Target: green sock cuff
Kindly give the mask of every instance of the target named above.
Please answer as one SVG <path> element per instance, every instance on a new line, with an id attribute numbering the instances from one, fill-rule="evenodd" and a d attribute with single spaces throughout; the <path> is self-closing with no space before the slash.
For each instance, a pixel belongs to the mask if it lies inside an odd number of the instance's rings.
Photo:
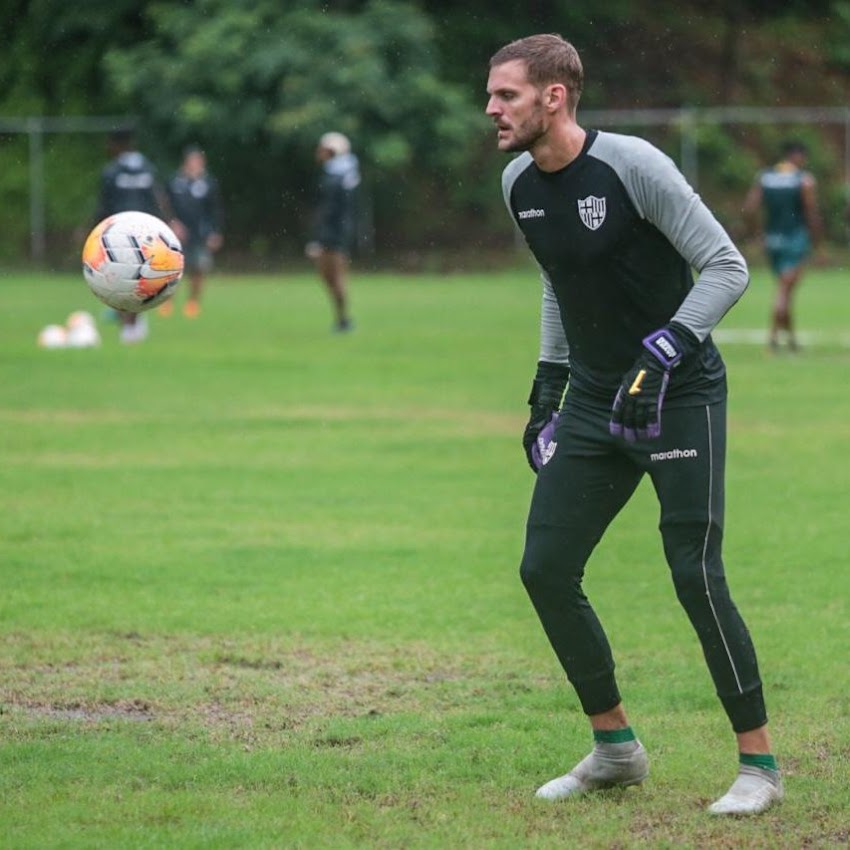
<path id="1" fill-rule="evenodd" d="M 775 771 L 779 770 L 775 757 L 771 754 L 755 754 L 739 753 L 739 760 L 741 764 Z"/>
<path id="2" fill-rule="evenodd" d="M 593 730 L 594 741 L 598 743 L 624 743 L 636 740 L 636 736 L 630 726 L 628 726 L 622 729 L 612 730 Z"/>

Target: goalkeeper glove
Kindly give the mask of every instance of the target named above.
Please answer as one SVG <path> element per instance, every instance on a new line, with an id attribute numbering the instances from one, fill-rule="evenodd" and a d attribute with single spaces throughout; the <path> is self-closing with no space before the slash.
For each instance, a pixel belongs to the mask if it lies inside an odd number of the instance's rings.
<path id="1" fill-rule="evenodd" d="M 683 358 L 697 348 L 699 343 L 690 331 L 678 325 L 668 325 L 642 339 L 644 349 L 632 368 L 625 374 L 614 401 L 609 429 L 612 435 L 624 437 L 628 441 L 659 438 L 661 431 L 661 413 L 672 369 L 679 365 Z"/>
<path id="2" fill-rule="evenodd" d="M 552 439 L 563 394 L 569 379 L 569 369 L 568 365 L 539 361 L 528 401 L 530 408 L 530 417 L 524 431 L 522 441 L 528 462 L 532 470 L 536 473 L 548 459 L 548 447 Z"/>

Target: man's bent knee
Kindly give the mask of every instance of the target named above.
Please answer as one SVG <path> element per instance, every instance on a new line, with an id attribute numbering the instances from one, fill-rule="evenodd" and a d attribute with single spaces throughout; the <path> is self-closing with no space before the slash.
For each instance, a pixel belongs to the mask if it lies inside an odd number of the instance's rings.
<path id="1" fill-rule="evenodd" d="M 525 549 L 520 567 L 520 577 L 530 596 L 543 595 L 553 593 L 572 593 L 579 592 L 585 558 L 570 545 L 562 529 L 543 527 L 529 527 Z"/>

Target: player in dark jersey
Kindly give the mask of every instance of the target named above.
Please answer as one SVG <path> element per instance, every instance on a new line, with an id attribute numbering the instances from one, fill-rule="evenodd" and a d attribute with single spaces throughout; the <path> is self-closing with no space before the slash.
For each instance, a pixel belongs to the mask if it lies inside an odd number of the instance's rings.
<path id="1" fill-rule="evenodd" d="M 316 152 L 317 161 L 321 164 L 322 171 L 318 186 L 313 231 L 305 250 L 306 255 L 314 261 L 331 298 L 335 316 L 334 330 L 345 333 L 353 329 L 353 324 L 349 314 L 348 291 L 348 272 L 350 256 L 354 248 L 356 235 L 356 193 L 361 181 L 358 159 L 352 152 L 348 138 L 340 132 L 328 132 L 320 138 Z"/>
<path id="2" fill-rule="evenodd" d="M 771 268 L 777 280 L 777 289 L 771 317 L 768 346 L 774 351 L 778 349 L 781 331 L 785 333 L 789 350 L 798 351 L 792 314 L 792 297 L 802 277 L 805 262 L 813 246 L 821 237 L 822 226 L 818 207 L 815 177 L 805 169 L 808 156 L 806 146 L 799 142 L 792 141 L 785 144 L 781 161 L 774 166 L 759 173 L 745 200 L 743 213 L 752 220 L 756 220 L 761 211 L 764 245 Z"/>
<path id="3" fill-rule="evenodd" d="M 559 799 L 614 785 L 640 784 L 648 774 L 648 756 L 629 725 L 614 674 L 614 663 L 606 635 L 581 586 L 585 565 L 606 529 L 648 473 L 660 503 L 660 529 L 676 592 L 698 635 L 718 695 L 737 737 L 740 756 L 738 775 L 729 791 L 709 808 L 717 814 L 760 812 L 783 797 L 780 775 L 770 747 L 761 682 L 751 637 L 729 594 L 721 554 L 724 501 L 726 369 L 709 333 L 748 285 L 747 265 L 721 226 L 666 156 L 643 139 L 582 129 L 575 121 L 583 80 L 582 64 L 574 47 L 557 35 L 536 35 L 507 44 L 491 58 L 486 113 L 496 123 L 499 150 L 521 153 L 503 171 L 503 190 L 506 206 L 541 268 L 543 293 L 539 360 L 529 400 L 531 414 L 522 440 L 529 462 L 538 475 L 530 507 L 521 576 L 546 633 L 589 718 L 595 743 L 593 751 L 570 772 L 540 787 L 538 797 Z"/>
<path id="4" fill-rule="evenodd" d="M 147 158 L 136 148 L 133 134 L 129 129 L 112 132 L 108 141 L 108 148 L 111 160 L 102 172 L 94 221 L 99 222 L 110 215 L 126 211 L 142 211 L 168 221 L 172 218 L 166 194 L 158 180 L 156 170 Z M 139 342 L 147 338 L 148 326 L 145 315 L 119 311 L 121 326 L 121 341 L 127 343 Z"/>
<path id="5" fill-rule="evenodd" d="M 168 183 L 168 192 L 175 216 L 180 223 L 177 231 L 182 241 L 185 259 L 185 270 L 189 277 L 189 295 L 183 309 L 186 318 L 196 318 L 200 313 L 200 304 L 205 277 L 213 267 L 213 253 L 218 251 L 223 243 L 223 208 L 217 180 L 207 171 L 206 156 L 203 150 L 196 146 L 185 149 L 181 167 Z M 162 304 L 158 311 L 162 316 L 170 316 L 173 310 L 173 298 Z"/>

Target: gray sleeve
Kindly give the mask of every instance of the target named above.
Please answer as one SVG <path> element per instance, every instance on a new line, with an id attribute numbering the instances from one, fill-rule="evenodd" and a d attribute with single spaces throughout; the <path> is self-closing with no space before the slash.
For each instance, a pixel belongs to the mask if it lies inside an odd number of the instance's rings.
<path id="1" fill-rule="evenodd" d="M 542 288 L 541 324 L 539 360 L 554 363 L 569 364 L 569 347 L 561 320 L 559 308 L 551 282 L 546 273 L 541 270 Z"/>
<path id="2" fill-rule="evenodd" d="M 669 157 L 647 142 L 639 138 L 600 133 L 590 152 L 609 164 L 617 173 L 640 216 L 658 228 L 680 254 L 699 273 L 694 286 L 671 319 L 691 330 L 699 340 L 704 340 L 743 293 L 750 281 L 746 262 L 724 229 L 688 183 Z"/>
<path id="3" fill-rule="evenodd" d="M 555 363 L 569 364 L 569 349 L 560 316 L 559 309 L 551 282 L 545 272 L 541 268 L 542 293 L 539 360 Z M 525 152 L 511 161 L 504 170 L 502 176 L 502 187 L 504 202 L 515 225 L 518 226 L 510 201 L 512 187 L 517 178 L 532 162 L 531 154 Z"/>

